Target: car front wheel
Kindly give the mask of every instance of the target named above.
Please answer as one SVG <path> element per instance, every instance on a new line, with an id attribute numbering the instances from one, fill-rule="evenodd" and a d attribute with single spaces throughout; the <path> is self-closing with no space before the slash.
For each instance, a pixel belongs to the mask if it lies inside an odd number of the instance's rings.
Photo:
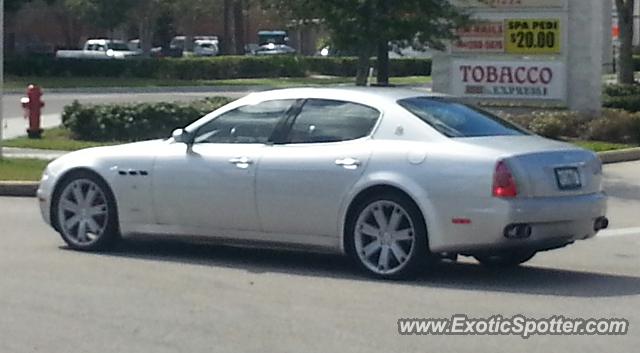
<path id="1" fill-rule="evenodd" d="M 421 266 L 425 264 L 429 254 L 428 247 L 426 226 L 420 210 L 408 197 L 395 193 L 384 193 L 368 197 L 359 204 L 353 214 L 347 228 L 347 242 L 348 250 L 361 268 L 379 278 L 392 279 L 402 279 L 414 274 Z"/>
<path id="2" fill-rule="evenodd" d="M 62 237 L 69 247 L 78 250 L 91 251 L 102 250 L 112 245 L 119 236 L 116 217 L 117 217 L 115 202 L 108 185 L 98 177 L 88 172 L 78 172 L 63 180 L 54 197 L 53 204 L 53 218 Z"/>

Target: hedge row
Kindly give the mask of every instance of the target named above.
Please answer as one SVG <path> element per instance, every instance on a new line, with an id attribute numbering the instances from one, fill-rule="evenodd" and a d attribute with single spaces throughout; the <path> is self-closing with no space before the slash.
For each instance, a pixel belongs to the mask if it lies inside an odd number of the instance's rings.
<path id="1" fill-rule="evenodd" d="M 622 109 L 631 112 L 640 112 L 640 85 L 608 85 L 604 87 L 603 106 L 609 108 Z"/>
<path id="2" fill-rule="evenodd" d="M 215 97 L 190 103 L 149 103 L 118 105 L 114 104 L 102 105 L 83 105 L 77 102 L 65 107 L 62 118 L 64 126 L 71 131 L 74 138 L 89 141 L 136 141 L 168 137 L 174 129 L 184 127 L 212 111 L 228 103 L 230 99 L 222 97 Z M 602 116 L 592 119 L 571 111 L 538 112 L 522 115 L 506 115 L 507 119 L 515 122 L 534 132 L 547 137 L 557 139 L 568 138 L 618 143 L 640 144 L 640 113 L 633 113 L 622 110 L 605 109 Z"/>
<path id="3" fill-rule="evenodd" d="M 125 77 L 192 80 L 197 79 L 219 79 L 281 77 L 303 77 L 309 74 L 315 74 L 335 76 L 355 76 L 357 62 L 356 58 L 329 58 L 290 56 L 259 57 L 251 56 L 225 56 L 210 58 L 179 58 L 119 60 L 58 59 L 42 56 L 32 56 L 28 57 L 13 57 L 5 59 L 5 74 L 18 76 L 111 77 Z M 427 76 L 431 74 L 431 59 L 391 59 L 390 70 L 392 76 Z"/>
<path id="4" fill-rule="evenodd" d="M 566 111 L 550 112 L 536 112 L 529 114 L 504 117 L 540 135 L 555 139 L 561 139 L 565 138 L 629 144 L 640 144 L 640 113 L 634 113 L 623 110 L 605 109 L 600 117 L 593 119 L 583 116 L 578 113 Z"/>
<path id="5" fill-rule="evenodd" d="M 136 141 L 163 138 L 168 137 L 174 129 L 184 127 L 216 109 L 230 102 L 230 99 L 222 97 L 214 97 L 190 103 L 148 103 L 119 105 L 115 104 L 97 105 L 83 105 L 77 102 L 65 107 L 62 117 L 63 126 L 71 131 L 72 137 L 79 140 L 94 141 Z"/>
<path id="6" fill-rule="evenodd" d="M 356 75 L 357 67 L 357 59 L 352 57 L 323 58 L 317 57 L 303 57 L 305 63 L 307 72 L 315 74 L 351 77 Z M 418 76 L 431 76 L 432 63 L 431 59 L 410 59 L 390 59 L 390 76 L 395 77 Z M 371 63 L 373 67 L 377 67 L 377 59 L 373 59 Z"/>
<path id="7" fill-rule="evenodd" d="M 633 58 L 634 71 L 638 72 L 639 70 L 640 72 L 640 55 L 634 55 Z M 618 59 L 616 57 L 616 63 Z M 617 63 L 616 65 L 618 65 Z"/>

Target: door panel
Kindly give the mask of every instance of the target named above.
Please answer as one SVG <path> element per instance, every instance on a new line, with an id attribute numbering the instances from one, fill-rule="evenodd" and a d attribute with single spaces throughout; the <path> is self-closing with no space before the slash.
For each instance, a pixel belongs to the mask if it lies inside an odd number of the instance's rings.
<path id="1" fill-rule="evenodd" d="M 258 231 L 260 227 L 256 205 L 255 190 L 256 168 L 263 150 L 296 101 L 292 100 L 271 100 L 255 104 L 246 105 L 213 118 L 193 133 L 193 143 L 188 146 L 184 143 L 172 143 L 157 159 L 154 172 L 154 197 L 157 223 L 168 225 L 205 228 L 213 233 L 219 229 L 250 231 Z"/>
<path id="2" fill-rule="evenodd" d="M 340 210 L 344 197 L 362 175 L 371 154 L 365 143 L 358 141 L 350 142 L 319 144 L 279 145 L 265 147 L 259 166 L 256 186 L 259 215 L 263 231 L 273 233 L 308 235 L 337 236 L 340 226 L 338 225 Z"/>
<path id="3" fill-rule="evenodd" d="M 266 147 L 258 169 L 256 190 L 258 210 L 263 230 L 270 233 L 278 233 L 323 236 L 337 236 L 342 225 L 338 225 L 340 210 L 344 197 L 362 175 L 371 154 L 366 136 L 370 135 L 381 114 L 377 110 L 367 106 L 339 100 L 309 99 L 302 104 L 297 115 L 292 121 L 283 145 L 277 145 Z"/>
<path id="4" fill-rule="evenodd" d="M 255 165 L 265 145 L 224 144 L 196 144 L 188 152 L 185 144 L 170 144 L 164 158 L 156 163 L 154 174 L 154 197 L 157 223 L 161 224 L 216 229 L 258 230 L 259 226 L 255 204 Z"/>

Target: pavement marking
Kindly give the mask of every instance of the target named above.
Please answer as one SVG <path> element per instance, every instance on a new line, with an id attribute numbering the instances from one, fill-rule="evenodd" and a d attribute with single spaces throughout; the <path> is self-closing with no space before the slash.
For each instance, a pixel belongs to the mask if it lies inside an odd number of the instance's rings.
<path id="1" fill-rule="evenodd" d="M 640 227 L 633 227 L 635 228 L 631 228 L 611 229 L 602 231 L 597 234 L 597 237 L 614 237 L 621 236 L 636 235 L 640 235 Z"/>

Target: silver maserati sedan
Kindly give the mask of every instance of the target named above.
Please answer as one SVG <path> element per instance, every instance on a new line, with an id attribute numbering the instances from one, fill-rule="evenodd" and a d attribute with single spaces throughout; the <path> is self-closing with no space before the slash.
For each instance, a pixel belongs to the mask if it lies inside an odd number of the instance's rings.
<path id="1" fill-rule="evenodd" d="M 602 164 L 595 154 L 572 145 L 545 139 L 491 114 L 445 96 L 395 88 L 332 89 L 305 88 L 254 93 L 213 112 L 185 128 L 174 131 L 170 139 L 88 149 L 71 153 L 51 163 L 45 170 L 38 193 L 42 216 L 72 249 L 88 251 L 105 250 L 122 236 L 149 235 L 207 238 L 225 242 L 328 250 L 350 255 L 361 268 L 377 277 L 393 279 L 405 277 L 443 257 L 472 256 L 484 265 L 498 267 L 521 265 L 539 252 L 556 249 L 590 237 L 608 226 L 605 195 L 602 191 Z"/>

